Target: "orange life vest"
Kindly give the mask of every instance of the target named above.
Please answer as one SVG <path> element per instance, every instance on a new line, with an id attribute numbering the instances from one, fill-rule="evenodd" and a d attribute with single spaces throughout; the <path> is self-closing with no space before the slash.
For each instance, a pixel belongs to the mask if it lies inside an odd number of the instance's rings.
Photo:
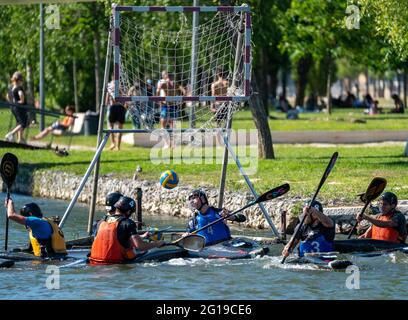
<path id="1" fill-rule="evenodd" d="M 66 118 L 65 116 L 61 122 L 61 125 L 65 127 L 66 128 L 68 128 L 71 124 L 72 120 L 70 119 L 73 117 L 69 117 L 67 116 Z"/>
<path id="2" fill-rule="evenodd" d="M 101 222 L 96 236 L 91 249 L 91 254 L 89 259 L 91 264 L 98 265 L 115 264 L 122 263 L 127 260 L 135 259 L 136 255 L 132 248 L 127 249 L 122 246 L 119 241 L 117 235 L 117 230 L 119 223 L 124 219 L 117 219 L 110 217 L 108 219 Z"/>
<path id="3" fill-rule="evenodd" d="M 373 224 L 372 226 L 371 233 L 371 238 L 377 240 L 382 240 L 391 242 L 395 242 L 399 243 L 403 241 L 403 240 L 399 233 L 395 228 L 391 227 L 378 227 Z M 376 219 L 378 220 L 385 221 L 391 221 L 391 215 L 389 216 L 383 215 Z"/>

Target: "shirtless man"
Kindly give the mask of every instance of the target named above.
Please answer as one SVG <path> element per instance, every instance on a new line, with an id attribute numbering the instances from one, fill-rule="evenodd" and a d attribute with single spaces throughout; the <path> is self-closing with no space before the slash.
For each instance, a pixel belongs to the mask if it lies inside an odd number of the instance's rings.
<path id="1" fill-rule="evenodd" d="M 227 96 L 227 90 L 229 85 L 228 80 L 224 79 L 223 76 L 223 72 L 221 69 L 217 68 L 216 72 L 217 80 L 212 83 L 211 88 L 211 95 L 214 96 Z M 217 123 L 218 124 L 226 119 L 227 113 L 227 108 L 225 108 L 225 102 L 214 102 L 210 108 L 211 112 L 216 113 L 216 119 L 215 119 Z"/>

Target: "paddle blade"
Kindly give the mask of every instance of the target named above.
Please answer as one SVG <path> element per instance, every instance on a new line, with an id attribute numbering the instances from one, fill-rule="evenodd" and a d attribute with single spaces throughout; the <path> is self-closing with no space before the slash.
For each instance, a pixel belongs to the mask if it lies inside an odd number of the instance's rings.
<path id="1" fill-rule="evenodd" d="M 318 188 L 315 195 L 317 195 L 317 194 L 324 183 L 332 170 L 337 160 L 338 156 L 338 152 L 334 152 L 327 167 L 326 168 L 324 173 L 319 183 Z"/>
<path id="2" fill-rule="evenodd" d="M 265 193 L 258 197 L 258 199 L 254 202 L 257 203 L 258 203 L 274 199 L 275 198 L 279 197 L 286 193 L 290 190 L 290 185 L 286 183 L 269 191 Z"/>
<path id="3" fill-rule="evenodd" d="M 387 184 L 387 183 L 386 179 L 378 177 L 375 177 L 367 188 L 366 192 L 363 194 L 359 195 L 361 200 L 361 201 L 366 202 L 364 203 L 370 202 L 376 198 L 382 193 L 385 188 Z"/>
<path id="4" fill-rule="evenodd" d="M 192 234 L 187 236 L 173 242 L 173 244 L 175 244 L 187 250 L 192 251 L 200 251 L 204 248 L 205 244 L 205 238 L 202 236 L 194 234 Z"/>
<path id="5" fill-rule="evenodd" d="M 16 156 L 14 154 L 10 153 L 6 153 L 3 157 L 0 166 L 0 173 L 3 181 L 6 185 L 8 189 L 10 189 L 16 177 L 18 169 L 18 160 Z"/>

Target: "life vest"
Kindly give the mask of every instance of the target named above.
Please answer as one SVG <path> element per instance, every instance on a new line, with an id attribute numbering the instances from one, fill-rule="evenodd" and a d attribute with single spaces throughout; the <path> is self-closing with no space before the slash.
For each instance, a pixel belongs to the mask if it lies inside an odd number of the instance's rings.
<path id="1" fill-rule="evenodd" d="M 319 252 L 329 252 L 333 251 L 333 247 L 331 242 L 328 242 L 324 236 L 325 235 L 321 235 L 311 240 L 301 241 L 298 248 L 300 258 L 304 256 L 304 253 Z"/>
<path id="2" fill-rule="evenodd" d="M 42 218 L 42 220 L 47 221 L 51 225 L 52 229 L 52 234 L 50 239 L 38 239 L 34 237 L 30 228 L 29 229 L 29 237 L 33 250 L 34 256 L 45 256 L 44 248 L 48 255 L 57 254 L 67 254 L 65 242 L 64 235 L 62 231 L 59 227 L 57 223 L 55 223 L 52 219 L 48 218 Z M 49 252 L 50 247 L 53 252 Z"/>
<path id="3" fill-rule="evenodd" d="M 118 264 L 136 258 L 136 255 L 132 248 L 127 249 L 122 246 L 119 241 L 117 235 L 117 229 L 119 224 L 124 218 L 122 217 L 118 219 L 112 217 L 108 217 L 100 223 L 97 234 L 92 245 L 90 258 L 89 259 L 91 264 L 97 265 Z"/>
<path id="4" fill-rule="evenodd" d="M 66 117 L 65 116 L 61 122 L 61 125 L 65 127 L 66 128 L 68 128 L 70 126 L 71 122 L 71 117 L 67 117 L 69 116 Z"/>
<path id="5" fill-rule="evenodd" d="M 404 242 L 404 240 L 400 235 L 397 229 L 396 229 L 392 227 L 378 227 L 373 224 L 372 226 L 371 233 L 371 238 L 375 240 L 382 240 L 392 242 L 401 243 L 399 242 Z M 392 215 L 383 215 L 376 219 L 382 221 L 391 221 Z"/>
<path id="6" fill-rule="evenodd" d="M 219 222 L 197 233 L 198 234 L 205 237 L 206 241 L 206 245 L 210 245 L 221 241 L 226 240 L 231 238 L 229 227 L 222 221 Z M 220 216 L 215 208 L 209 206 L 209 208 L 204 216 L 200 211 L 196 217 L 196 230 L 207 225 L 212 222 L 220 218 Z"/>

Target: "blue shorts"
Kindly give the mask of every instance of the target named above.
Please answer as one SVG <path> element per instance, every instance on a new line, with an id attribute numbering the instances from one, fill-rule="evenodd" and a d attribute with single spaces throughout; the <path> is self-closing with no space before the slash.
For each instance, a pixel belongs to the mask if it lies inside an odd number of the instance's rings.
<path id="1" fill-rule="evenodd" d="M 171 106 L 163 105 L 161 108 L 160 118 L 163 119 L 169 120 L 173 120 L 177 118 L 177 113 L 176 106 Z"/>

